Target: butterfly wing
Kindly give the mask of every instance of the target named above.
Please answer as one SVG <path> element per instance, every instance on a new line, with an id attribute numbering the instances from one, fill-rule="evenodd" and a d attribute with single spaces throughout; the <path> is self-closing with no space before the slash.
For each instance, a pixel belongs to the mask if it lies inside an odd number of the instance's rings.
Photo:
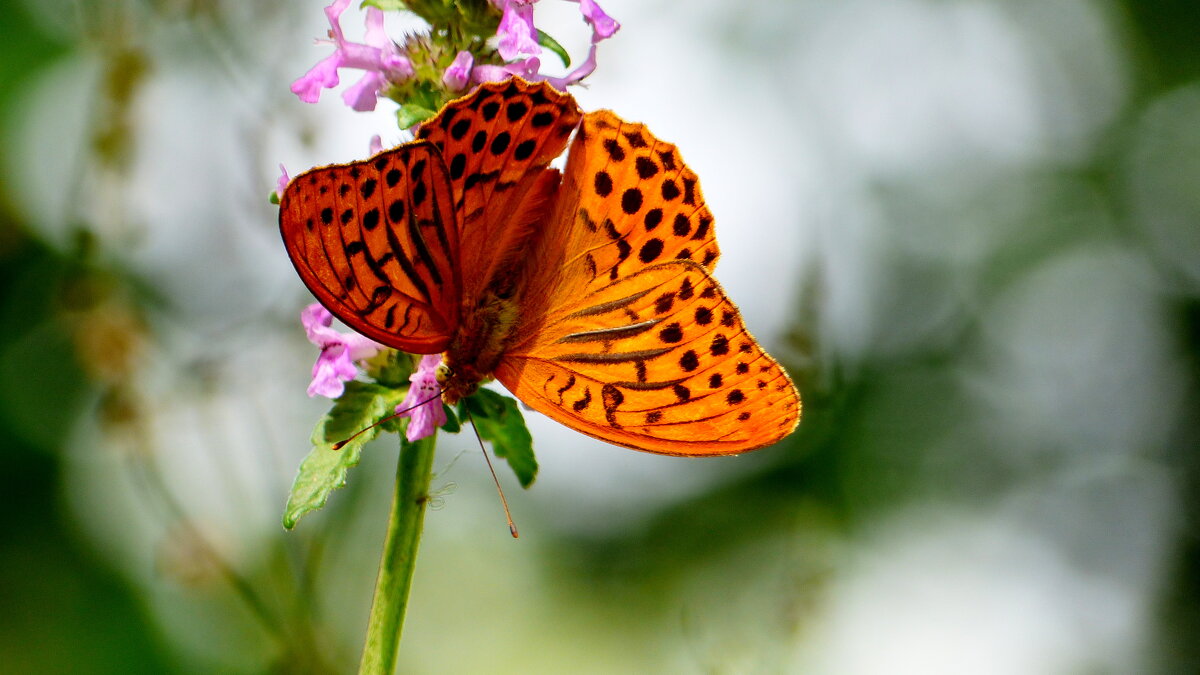
<path id="1" fill-rule="evenodd" d="M 417 136 L 434 144 L 445 159 L 459 219 L 465 306 L 470 308 L 491 281 L 517 267 L 526 243 L 536 235 L 538 225 L 546 221 L 558 183 L 558 174 L 545 167 L 562 153 L 582 114 L 573 98 L 543 82 L 534 84 L 515 77 L 504 81 L 482 84 L 466 96 L 448 104 L 439 114 L 421 126 Z"/>
<path id="2" fill-rule="evenodd" d="M 737 309 L 703 267 L 694 261 L 675 260 L 647 266 L 568 303 L 529 339 L 506 354 L 496 372 L 497 378 L 526 404 L 568 426 L 611 443 L 664 454 L 685 455 L 715 455 L 742 452 L 774 443 L 793 431 L 800 417 L 800 399 L 788 376 L 747 331 Z"/>
<path id="3" fill-rule="evenodd" d="M 460 320 L 459 240 L 448 173 L 434 145 L 420 140 L 379 154 L 367 160 L 315 169 L 292 179 L 280 199 L 280 229 L 287 251 L 298 273 L 319 301 L 348 326 L 380 343 L 414 353 L 443 352 Z"/>
<path id="4" fill-rule="evenodd" d="M 709 272 L 720 254 L 712 230 L 712 216 L 703 201 L 695 174 L 684 164 L 676 148 L 655 138 L 644 126 L 625 122 L 608 111 L 587 114 L 574 141 L 553 213 L 526 269 L 517 334 L 496 371 L 497 378 L 526 404 L 571 427 L 608 442 L 663 454 L 708 455 L 737 453 L 771 444 L 790 433 L 799 420 L 800 398 L 787 375 L 746 330 L 739 313 Z"/>
<path id="5" fill-rule="evenodd" d="M 602 110 L 586 114 L 573 142 L 555 208 L 537 248 L 527 277 L 523 313 L 534 317 L 552 311 L 561 298 L 592 291 L 648 265 L 671 260 L 692 260 L 711 271 L 720 256 L 712 227 L 713 218 L 702 197 L 697 176 L 683 161 L 675 145 L 658 140 L 644 125 L 624 121 L 611 112 Z"/>

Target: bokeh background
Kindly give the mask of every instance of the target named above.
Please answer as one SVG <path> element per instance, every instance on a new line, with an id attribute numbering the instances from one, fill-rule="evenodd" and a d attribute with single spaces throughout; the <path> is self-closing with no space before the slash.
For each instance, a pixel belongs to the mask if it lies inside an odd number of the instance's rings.
<path id="1" fill-rule="evenodd" d="M 585 109 L 607 107 L 676 143 L 702 180 L 724 253 L 718 275 L 765 346 L 789 367 L 806 400 L 800 431 L 778 446 L 741 457 L 699 460 L 655 457 L 593 442 L 529 413 L 542 473 L 528 493 L 501 472 L 523 538 L 511 541 L 472 437 L 443 435 L 401 654 L 401 672 L 1012 673 L 1200 673 L 1200 413 L 1200 5 L 1193 0 L 806 0 L 750 3 L 607 0 L 601 4 L 625 27 L 600 49 L 600 68 L 576 94 Z M 314 353 L 297 318 L 309 297 L 287 263 L 268 196 L 279 172 L 364 157 L 371 134 L 401 143 L 391 106 L 356 115 L 331 93 L 311 107 L 291 96 L 287 85 L 326 53 L 321 0 L 3 0 L 0 8 L 0 514 L 0 669 L 7 673 L 340 673 L 357 666 L 398 448 L 393 437 L 375 442 L 328 507 L 286 533 L 279 524 L 286 494 L 324 402 L 304 396 Z M 574 4 L 542 0 L 538 24 L 582 57 L 588 33 Z M 352 38 L 363 30 L 353 9 L 342 21 Z"/>

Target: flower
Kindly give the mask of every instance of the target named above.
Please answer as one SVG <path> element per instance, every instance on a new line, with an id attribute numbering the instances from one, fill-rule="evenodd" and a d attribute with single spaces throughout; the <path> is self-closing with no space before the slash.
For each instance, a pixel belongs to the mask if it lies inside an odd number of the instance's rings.
<path id="1" fill-rule="evenodd" d="M 352 68 L 366 71 L 362 78 L 343 93 L 343 101 L 357 111 L 374 111 L 379 92 L 390 83 L 403 81 L 415 74 L 411 62 L 387 36 L 384 30 L 384 15 L 379 9 L 371 8 L 367 9 L 365 43 L 355 43 L 346 41 L 340 25 L 340 17 L 352 0 L 335 0 L 324 10 L 331 26 L 330 34 L 336 49 L 334 53 L 319 62 L 304 75 L 292 84 L 291 89 L 303 102 L 316 103 L 322 90 L 336 87 L 340 81 L 338 68 Z"/>
<path id="2" fill-rule="evenodd" d="M 536 31 L 532 22 L 532 4 L 537 0 L 491 0 L 498 7 L 502 1 L 504 13 L 497 33 L 499 54 L 509 63 L 503 65 L 488 65 L 476 66 L 471 73 L 471 79 L 478 83 L 503 80 L 515 74 L 531 81 L 544 81 L 561 90 L 584 79 L 596 69 L 596 45 L 615 34 L 620 29 L 620 24 L 607 15 L 594 0 L 571 0 L 579 3 L 584 20 L 592 27 L 592 36 L 587 59 L 564 77 L 547 76 L 539 72 L 541 64 L 538 56 L 541 50 L 535 39 Z M 518 60 L 519 55 L 527 57 Z"/>
<path id="3" fill-rule="evenodd" d="M 454 92 L 461 92 L 466 88 L 470 81 L 474 58 L 470 52 L 464 50 L 459 52 L 453 62 L 446 70 L 442 78 L 443 84 L 450 90 Z"/>
<path id="4" fill-rule="evenodd" d="M 281 197 L 290 181 L 287 171 L 282 162 L 279 166 L 281 173 L 280 177 L 277 180 L 277 194 Z"/>
<path id="5" fill-rule="evenodd" d="M 504 61 L 512 61 L 521 56 L 537 56 L 542 50 L 537 41 L 533 20 L 533 0 L 505 0 L 502 17 L 496 34 L 498 39 L 497 50 Z"/>
<path id="6" fill-rule="evenodd" d="M 593 43 L 609 38 L 619 30 L 620 24 L 607 15 L 594 0 L 579 0 L 580 10 L 585 19 L 593 28 Z"/>
<path id="7" fill-rule="evenodd" d="M 302 311 L 301 320 L 309 341 L 322 349 L 313 368 L 313 378 L 307 390 L 309 396 L 340 397 L 344 391 L 344 382 L 354 379 L 359 374 L 355 362 L 375 355 L 383 346 L 364 336 L 354 333 L 342 333 L 331 328 L 333 315 L 319 303 L 312 303 Z"/>
<path id="8" fill-rule="evenodd" d="M 513 75 L 517 75 L 531 82 L 545 81 L 561 91 L 565 91 L 567 86 L 579 82 L 593 72 L 596 66 L 595 54 L 596 47 L 594 43 L 590 48 L 587 60 L 564 77 L 558 77 L 548 76 L 540 73 L 540 59 L 536 57 L 531 57 L 522 61 L 518 61 L 502 66 L 476 66 L 472 73 L 472 79 L 478 83 L 505 80 Z"/>
<path id="9" fill-rule="evenodd" d="M 430 354 L 422 357 L 416 372 L 410 376 L 411 385 L 403 401 L 396 407 L 395 412 L 402 417 L 411 417 L 407 428 L 406 437 L 411 442 L 424 438 L 432 434 L 436 428 L 446 423 L 447 419 L 440 395 L 441 388 L 436 375 L 438 367 L 442 360 L 440 354 Z"/>

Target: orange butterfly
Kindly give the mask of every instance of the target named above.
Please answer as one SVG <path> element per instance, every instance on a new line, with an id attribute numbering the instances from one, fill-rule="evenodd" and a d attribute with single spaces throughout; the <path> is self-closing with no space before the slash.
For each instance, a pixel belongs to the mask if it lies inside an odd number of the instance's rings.
<path id="1" fill-rule="evenodd" d="M 789 434 L 799 422 L 800 398 L 788 375 L 748 334 L 736 308 L 709 273 L 720 254 L 696 177 L 673 146 L 606 110 L 582 114 L 573 98 L 547 85 L 518 79 L 486 84 L 448 105 L 420 128 L 417 139 L 363 161 L 314 169 L 292 180 L 280 200 L 280 227 L 287 250 L 304 283 L 333 314 L 355 330 L 393 348 L 419 354 L 445 352 L 444 401 L 453 404 L 493 376 L 525 404 L 576 430 L 617 445 L 663 454 L 698 456 L 740 453 L 774 443 Z M 576 132 L 563 174 L 546 166 L 563 151 L 572 132 Z"/>

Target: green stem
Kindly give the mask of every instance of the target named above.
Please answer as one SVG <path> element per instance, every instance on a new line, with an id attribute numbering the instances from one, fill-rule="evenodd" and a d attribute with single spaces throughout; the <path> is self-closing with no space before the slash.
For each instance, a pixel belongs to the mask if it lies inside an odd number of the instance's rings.
<path id="1" fill-rule="evenodd" d="M 394 671 L 400 637 L 428 499 L 436 434 L 412 443 L 402 438 L 392 505 L 359 671 L 360 675 L 391 675 Z"/>

